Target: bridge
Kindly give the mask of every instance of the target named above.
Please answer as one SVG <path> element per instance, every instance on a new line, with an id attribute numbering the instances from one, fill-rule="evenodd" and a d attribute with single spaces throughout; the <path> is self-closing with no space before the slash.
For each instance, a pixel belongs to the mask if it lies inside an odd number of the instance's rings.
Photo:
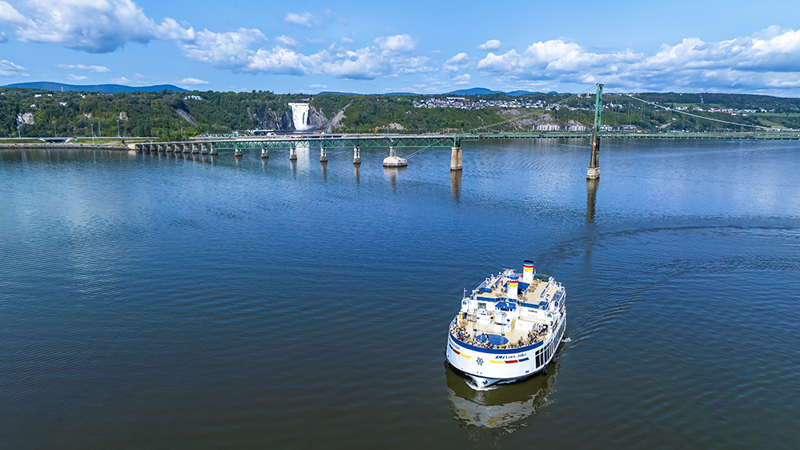
<path id="1" fill-rule="evenodd" d="M 260 150 L 262 158 L 269 158 L 269 149 L 289 149 L 289 160 L 297 160 L 297 147 L 320 149 L 320 162 L 327 162 L 327 149 L 353 149 L 354 164 L 360 164 L 360 148 L 384 148 L 389 150 L 389 157 L 384 160 L 384 167 L 406 166 L 406 159 L 397 157 L 396 149 L 416 149 L 410 156 L 430 148 L 451 148 L 451 170 L 456 171 L 462 170 L 461 142 L 475 142 L 496 140 L 537 139 L 590 139 L 590 164 L 587 173 L 587 179 L 599 179 L 599 165 L 598 158 L 601 139 L 651 139 L 674 140 L 683 139 L 732 141 L 753 140 L 800 140 L 800 131 L 780 131 L 764 127 L 731 122 L 702 116 L 650 103 L 635 97 L 631 97 L 652 107 L 730 126 L 751 129 L 746 131 L 689 132 L 682 130 L 667 130 L 659 132 L 633 130 L 629 131 L 604 131 L 601 118 L 604 107 L 602 103 L 603 85 L 598 83 L 592 115 L 594 124 L 588 132 L 588 127 L 582 126 L 583 130 L 569 131 L 498 131 L 499 126 L 510 123 L 514 126 L 519 119 L 541 113 L 536 111 L 498 123 L 459 133 L 449 134 L 323 134 L 301 133 L 270 136 L 225 138 L 196 138 L 189 142 L 142 143 L 133 144 L 138 152 L 172 152 L 195 153 L 215 155 L 220 150 L 233 150 L 235 156 L 241 156 L 244 150 Z M 578 96 L 577 94 L 550 106 L 555 107 Z"/>

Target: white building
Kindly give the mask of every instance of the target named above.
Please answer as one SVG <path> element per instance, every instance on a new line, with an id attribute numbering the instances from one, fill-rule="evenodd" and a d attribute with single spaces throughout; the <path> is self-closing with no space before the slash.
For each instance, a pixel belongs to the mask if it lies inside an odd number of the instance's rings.
<path id="1" fill-rule="evenodd" d="M 557 131 L 561 129 L 560 125 L 555 124 L 551 123 L 545 123 L 547 124 L 542 124 L 536 125 L 535 130 L 540 131 Z"/>

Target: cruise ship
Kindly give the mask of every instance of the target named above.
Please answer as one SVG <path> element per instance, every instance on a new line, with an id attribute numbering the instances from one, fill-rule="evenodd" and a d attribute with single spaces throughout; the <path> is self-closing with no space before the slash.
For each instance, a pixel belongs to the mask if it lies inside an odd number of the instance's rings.
<path id="1" fill-rule="evenodd" d="M 566 324 L 566 297 L 565 288 L 549 276 L 535 273 L 533 261 L 524 261 L 522 276 L 509 269 L 485 279 L 476 289 L 469 293 L 465 290 L 460 311 L 450 324 L 446 354 L 448 363 L 454 368 L 469 377 L 477 388 L 484 388 L 494 384 L 515 382 L 538 373 L 546 374 L 564 335 Z"/>

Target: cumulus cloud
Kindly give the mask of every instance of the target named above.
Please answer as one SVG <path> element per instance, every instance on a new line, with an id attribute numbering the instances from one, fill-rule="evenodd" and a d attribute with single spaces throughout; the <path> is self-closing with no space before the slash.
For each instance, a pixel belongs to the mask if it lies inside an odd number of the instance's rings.
<path id="1" fill-rule="evenodd" d="M 110 69 L 104 66 L 100 66 L 94 65 L 89 66 L 81 64 L 75 65 L 62 64 L 58 64 L 56 67 L 64 69 L 74 69 L 87 70 L 96 73 L 103 73 L 110 72 Z"/>
<path id="2" fill-rule="evenodd" d="M 283 35 L 282 35 L 275 38 L 275 41 L 279 42 L 279 43 L 289 47 L 296 47 L 298 44 L 296 40 L 290 37 Z"/>
<path id="3" fill-rule="evenodd" d="M 453 80 L 456 85 L 465 85 L 469 83 L 470 78 L 471 78 L 469 74 L 464 74 L 454 77 Z"/>
<path id="4" fill-rule="evenodd" d="M 353 43 L 356 42 L 352 39 L 347 37 L 342 37 L 340 40 L 340 42 L 345 43 Z"/>
<path id="5" fill-rule="evenodd" d="M 445 70 L 452 71 L 456 71 L 463 67 L 469 63 L 469 58 L 467 54 L 462 52 L 463 53 L 459 53 L 446 61 L 444 67 Z"/>
<path id="6" fill-rule="evenodd" d="M 75 81 L 82 81 L 87 79 L 90 77 L 85 76 L 81 76 L 72 74 L 68 74 L 68 79 Z"/>
<path id="7" fill-rule="evenodd" d="M 293 23 L 299 25 L 307 27 L 312 27 L 311 19 L 312 21 L 312 15 L 307 12 L 303 13 L 299 14 L 292 13 L 288 13 L 284 19 L 285 22 Z"/>
<path id="8" fill-rule="evenodd" d="M 0 43 L 4 43 L 8 41 L 7 36 L 6 38 L 5 32 L 0 32 Z"/>
<path id="9" fill-rule="evenodd" d="M 207 85 L 210 83 L 207 81 L 196 78 L 185 78 L 178 82 L 178 84 L 187 85 Z"/>
<path id="10" fill-rule="evenodd" d="M 384 50 L 396 52 L 411 52 L 416 46 L 416 44 L 410 35 L 404 34 L 405 35 L 400 35 L 377 38 L 374 42 L 382 49 Z"/>
<path id="11" fill-rule="evenodd" d="M 374 79 L 381 76 L 391 76 L 401 73 L 414 73 L 435 70 L 427 65 L 428 57 L 409 57 L 404 54 L 413 49 L 415 43 L 409 35 L 386 36 L 376 39 L 374 45 L 355 50 L 338 49 L 334 43 L 327 48 L 311 54 L 304 54 L 279 43 L 271 48 L 252 49 L 252 44 L 264 38 L 258 30 L 241 30 L 233 37 L 228 34 L 219 34 L 206 31 L 196 33 L 198 37 L 194 42 L 181 44 L 186 56 L 193 59 L 210 63 L 216 67 L 229 69 L 236 72 L 264 73 L 296 75 L 327 75 L 347 79 Z"/>
<path id="12" fill-rule="evenodd" d="M 194 31 L 191 27 L 183 28 L 174 19 L 166 18 L 159 24 L 145 15 L 141 7 L 130 0 L 72 0 L 67 2 L 59 0 L 38 0 L 16 1 L 16 7 L 4 1 L 0 0 L 0 21 L 15 27 L 18 39 L 23 42 L 51 43 L 74 49 L 95 53 L 111 52 L 130 42 L 146 43 L 152 40 L 190 40 L 194 38 Z"/>
<path id="13" fill-rule="evenodd" d="M 206 29 L 196 33 L 195 39 L 189 42 L 180 42 L 179 46 L 187 57 L 194 60 L 210 63 L 216 67 L 233 68 L 244 66 L 251 53 L 250 45 L 267 39 L 260 30 L 241 28 L 234 32 L 215 33 Z"/>
<path id="14" fill-rule="evenodd" d="M 486 42 L 476 47 L 477 49 L 482 50 L 496 50 L 500 48 L 502 43 L 498 40 L 489 40 Z"/>
<path id="15" fill-rule="evenodd" d="M 536 42 L 522 52 L 513 49 L 501 54 L 490 53 L 478 62 L 477 68 L 487 74 L 518 80 L 549 80 L 584 84 L 601 82 L 631 89 L 677 90 L 714 90 L 743 91 L 800 88 L 800 31 L 784 31 L 773 27 L 750 36 L 715 42 L 706 42 L 698 38 L 687 38 L 674 45 L 664 45 L 656 54 L 649 56 L 629 50 L 601 53 L 591 52 L 576 43 L 559 40 Z"/>
<path id="16" fill-rule="evenodd" d="M 0 76 L 20 76 L 18 75 L 27 76 L 27 75 L 21 72 L 27 69 L 10 61 L 6 60 L 0 60 Z"/>

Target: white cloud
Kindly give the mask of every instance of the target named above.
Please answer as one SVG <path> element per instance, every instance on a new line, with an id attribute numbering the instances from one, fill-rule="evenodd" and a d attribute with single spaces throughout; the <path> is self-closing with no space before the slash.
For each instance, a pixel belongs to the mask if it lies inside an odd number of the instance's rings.
<path id="1" fill-rule="evenodd" d="M 207 81 L 195 78 L 185 78 L 178 82 L 178 84 L 187 85 L 207 85 L 210 83 Z"/>
<path id="2" fill-rule="evenodd" d="M 462 52 L 463 53 L 459 53 L 446 61 L 444 67 L 445 70 L 454 71 L 458 70 L 469 63 L 469 58 L 467 54 Z"/>
<path id="3" fill-rule="evenodd" d="M 340 42 L 345 43 L 353 43 L 356 42 L 352 39 L 347 37 L 342 37 L 340 40 Z"/>
<path id="4" fill-rule="evenodd" d="M 469 74 L 463 74 L 455 77 L 453 79 L 456 85 L 464 85 L 468 84 L 471 77 Z"/>
<path id="5" fill-rule="evenodd" d="M 293 23 L 299 25 L 307 27 L 312 27 L 311 19 L 312 21 L 312 16 L 309 12 L 305 12 L 300 14 L 288 13 L 284 19 L 285 22 Z"/>
<path id="6" fill-rule="evenodd" d="M 68 79 L 75 81 L 82 81 L 87 79 L 90 77 L 85 76 L 81 76 L 72 74 L 68 74 Z"/>
<path id="7" fill-rule="evenodd" d="M 486 42 L 476 47 L 477 49 L 482 50 L 496 50 L 500 48 L 502 43 L 498 40 L 489 40 Z"/>
<path id="8" fill-rule="evenodd" d="M 298 44 L 296 40 L 290 37 L 283 35 L 282 35 L 275 38 L 276 41 L 286 46 L 291 47 L 296 47 Z"/>
<path id="9" fill-rule="evenodd" d="M 188 58 L 210 63 L 216 67 L 229 69 L 235 72 L 240 72 L 303 75 L 315 74 L 347 79 L 372 79 L 383 76 L 395 76 L 399 73 L 415 73 L 435 70 L 427 65 L 428 57 L 409 57 L 402 54 L 413 48 L 414 42 L 409 35 L 382 37 L 375 40 L 376 45 L 354 50 L 346 50 L 333 44 L 327 48 L 311 54 L 304 54 L 279 43 L 271 48 L 252 49 L 252 44 L 264 39 L 262 34 L 257 30 L 240 29 L 237 33 L 213 33 L 206 30 L 197 33 L 197 39 L 190 43 L 183 43 L 182 48 Z"/>
<path id="10" fill-rule="evenodd" d="M 0 60 L 0 76 L 17 76 L 21 75 L 26 76 L 28 75 L 21 72 L 27 69 L 8 60 Z"/>
<path id="11" fill-rule="evenodd" d="M 309 87 L 313 89 L 323 89 L 327 88 L 327 86 L 323 84 L 313 84 L 309 86 Z"/>
<path id="12" fill-rule="evenodd" d="M 585 84 L 601 82 L 628 89 L 740 91 L 800 89 L 800 31 L 785 31 L 772 27 L 751 36 L 716 42 L 706 42 L 698 38 L 687 38 L 674 45 L 664 45 L 656 54 L 649 56 L 629 50 L 601 53 L 590 52 L 576 43 L 559 40 L 536 42 L 520 53 L 513 49 L 503 54 L 490 53 L 478 63 L 478 68 L 486 74 L 494 74 L 505 80 L 546 80 Z"/>
<path id="13" fill-rule="evenodd" d="M 180 43 L 179 46 L 188 58 L 195 60 L 209 63 L 216 67 L 229 68 L 238 68 L 246 65 L 248 59 L 252 53 L 250 46 L 257 42 L 266 40 L 265 36 L 259 30 L 241 28 L 235 32 L 217 33 L 205 30 L 196 33 L 196 37 L 193 41 Z"/>
<path id="14" fill-rule="evenodd" d="M 5 34 L 5 32 L 0 32 L 0 43 L 4 43 L 8 41 L 8 39 Z"/>
<path id="15" fill-rule="evenodd" d="M 99 66 L 93 65 L 89 66 L 81 64 L 76 65 L 58 64 L 56 67 L 64 69 L 73 69 L 88 70 L 95 73 L 103 73 L 110 72 L 110 69 L 104 66 Z"/>
<path id="16" fill-rule="evenodd" d="M 381 49 L 394 52 L 411 52 L 416 46 L 416 44 L 410 35 L 405 34 L 403 35 L 390 36 L 378 38 L 374 41 Z"/>
<path id="17" fill-rule="evenodd" d="M 0 21 L 15 27 L 18 39 L 23 42 L 49 43 L 94 53 L 103 53 L 113 51 L 129 42 L 147 43 L 152 40 L 190 40 L 194 38 L 194 29 L 181 27 L 174 19 L 166 18 L 159 24 L 144 15 L 142 8 L 130 0 L 28 0 L 16 2 L 17 8 L 4 1 L 0 1 Z"/>
<path id="18" fill-rule="evenodd" d="M 147 77 L 141 74 L 136 73 L 132 80 L 125 77 L 112 78 L 111 81 L 112 83 L 123 84 L 136 84 L 141 85 L 152 81 L 152 77 Z"/>
<path id="19" fill-rule="evenodd" d="M 314 38 L 314 39 L 306 37 L 306 39 L 309 43 L 314 44 L 325 44 L 325 40 L 324 40 L 320 38 Z"/>

